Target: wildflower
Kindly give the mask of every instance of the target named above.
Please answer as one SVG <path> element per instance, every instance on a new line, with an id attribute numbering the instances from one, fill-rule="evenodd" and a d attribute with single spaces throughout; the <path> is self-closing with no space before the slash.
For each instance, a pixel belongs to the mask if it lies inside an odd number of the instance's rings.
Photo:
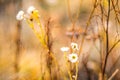
<path id="1" fill-rule="evenodd" d="M 75 50 L 80 50 L 78 48 L 78 44 L 73 42 L 71 44 L 72 49 Z"/>
<path id="2" fill-rule="evenodd" d="M 30 18 L 30 20 L 33 19 L 31 20 L 35 19 L 38 23 L 39 21 L 39 16 L 40 18 L 39 13 L 38 11 L 35 7 L 31 6 L 27 9 L 27 12 Z"/>
<path id="3" fill-rule="evenodd" d="M 75 75 L 71 76 L 75 79 L 76 76 Z"/>
<path id="4" fill-rule="evenodd" d="M 23 20 L 24 18 L 24 11 L 21 10 L 21 12 L 20 10 L 16 16 L 16 19 L 19 20 Z"/>
<path id="5" fill-rule="evenodd" d="M 34 10 L 35 11 L 36 10 L 34 6 L 30 6 L 27 10 L 28 15 L 29 14 L 32 14 Z"/>
<path id="6" fill-rule="evenodd" d="M 62 46 L 61 51 L 65 52 L 69 50 L 69 47 L 63 47 Z"/>
<path id="7" fill-rule="evenodd" d="M 75 53 L 70 54 L 68 56 L 68 60 L 73 63 L 77 62 L 78 59 L 78 55 Z"/>

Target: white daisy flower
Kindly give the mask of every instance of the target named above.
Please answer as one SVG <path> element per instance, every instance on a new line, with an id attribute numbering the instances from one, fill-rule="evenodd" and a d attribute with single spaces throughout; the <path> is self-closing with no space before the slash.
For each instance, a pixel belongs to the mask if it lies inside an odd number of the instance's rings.
<path id="1" fill-rule="evenodd" d="M 16 19 L 19 20 L 23 20 L 24 18 L 24 11 L 21 10 L 21 12 L 20 10 L 16 16 Z"/>
<path id="2" fill-rule="evenodd" d="M 68 56 L 68 60 L 73 63 L 77 62 L 78 59 L 78 55 L 75 53 L 70 54 Z"/>
<path id="3" fill-rule="evenodd" d="M 33 6 L 31 6 L 27 9 L 27 13 L 30 14 L 35 10 L 37 9 Z"/>
<path id="4" fill-rule="evenodd" d="M 80 50 L 78 48 L 78 44 L 73 42 L 71 44 L 72 49 L 75 50 Z"/>
<path id="5" fill-rule="evenodd" d="M 65 52 L 69 51 L 69 47 L 63 47 L 62 46 L 61 51 Z"/>

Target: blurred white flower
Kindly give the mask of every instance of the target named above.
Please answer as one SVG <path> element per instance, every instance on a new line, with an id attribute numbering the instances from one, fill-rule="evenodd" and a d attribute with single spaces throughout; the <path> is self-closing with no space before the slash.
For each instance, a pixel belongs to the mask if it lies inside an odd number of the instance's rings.
<path id="1" fill-rule="evenodd" d="M 33 6 L 30 6 L 27 10 L 27 11 L 28 14 L 32 14 L 33 11 L 37 9 Z"/>
<path id="2" fill-rule="evenodd" d="M 45 0 L 48 4 L 53 5 L 57 4 L 58 0 Z"/>
<path id="3" fill-rule="evenodd" d="M 75 79 L 76 76 L 75 75 L 71 76 Z"/>
<path id="4" fill-rule="evenodd" d="M 72 49 L 75 50 L 80 50 L 78 48 L 78 44 L 73 42 L 71 44 Z"/>
<path id="5" fill-rule="evenodd" d="M 68 60 L 73 63 L 77 62 L 78 59 L 78 55 L 75 53 L 70 54 L 68 56 Z"/>
<path id="6" fill-rule="evenodd" d="M 61 51 L 65 52 L 69 50 L 69 47 L 63 47 L 62 46 Z"/>
<path id="7" fill-rule="evenodd" d="M 19 20 L 23 20 L 24 18 L 24 11 L 20 10 L 16 16 L 16 19 Z"/>

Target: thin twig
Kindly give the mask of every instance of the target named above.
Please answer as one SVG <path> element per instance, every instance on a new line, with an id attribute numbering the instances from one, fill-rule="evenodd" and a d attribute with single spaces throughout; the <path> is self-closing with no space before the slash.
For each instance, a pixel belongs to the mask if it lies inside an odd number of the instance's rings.
<path id="1" fill-rule="evenodd" d="M 111 73 L 119 61 L 120 59 L 120 54 L 117 59 L 112 66 L 110 70 L 110 74 Z"/>
<path id="2" fill-rule="evenodd" d="M 89 25 L 90 23 L 90 21 L 92 17 L 97 6 L 97 0 L 95 0 L 94 6 L 90 14 L 88 21 L 87 21 L 84 33 L 86 33 Z M 83 44 L 85 39 L 85 36 L 83 36 L 81 42 L 81 44 L 79 50 L 78 57 L 82 51 Z"/>
<path id="3" fill-rule="evenodd" d="M 120 25 L 120 20 L 119 20 L 117 11 L 114 4 L 113 0 L 111 0 L 112 4 L 116 17 L 117 20 Z"/>
<path id="4" fill-rule="evenodd" d="M 17 75 L 19 71 L 19 60 L 20 52 L 21 42 L 20 38 L 21 34 L 21 24 L 18 20 L 17 24 L 17 28 L 16 39 L 15 44 L 16 42 L 16 49 L 15 62 L 15 66 L 14 64 L 15 67 L 15 71 Z M 20 79 L 18 78 L 20 77 L 16 76 L 16 80 Z"/>
<path id="5" fill-rule="evenodd" d="M 119 69 L 116 69 L 113 74 L 112 74 L 108 80 L 112 80 L 116 75 L 119 71 Z"/>
<path id="6" fill-rule="evenodd" d="M 105 72 L 108 58 L 108 53 L 109 55 L 108 51 L 109 53 L 109 31 L 108 33 L 109 29 L 108 31 L 109 27 L 109 23 L 110 13 L 111 12 L 110 9 L 110 2 L 112 1 L 108 0 L 108 10 L 107 17 L 107 21 L 106 25 L 107 23 L 106 34 L 106 54 L 104 63 L 103 68 L 103 73 L 102 71 L 103 75 L 103 80 L 104 78 Z"/>
<path id="7" fill-rule="evenodd" d="M 120 41 L 119 39 L 110 49 L 108 53 L 108 56 L 111 52 L 117 45 Z"/>

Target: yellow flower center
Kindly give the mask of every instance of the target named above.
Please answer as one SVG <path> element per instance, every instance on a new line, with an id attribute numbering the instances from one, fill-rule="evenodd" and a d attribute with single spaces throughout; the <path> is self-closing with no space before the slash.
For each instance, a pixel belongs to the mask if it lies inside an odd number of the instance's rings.
<path id="1" fill-rule="evenodd" d="M 73 56 L 72 55 L 72 59 L 75 59 L 77 57 Z"/>
<path id="2" fill-rule="evenodd" d="M 73 47 L 76 48 L 76 46 Z"/>

